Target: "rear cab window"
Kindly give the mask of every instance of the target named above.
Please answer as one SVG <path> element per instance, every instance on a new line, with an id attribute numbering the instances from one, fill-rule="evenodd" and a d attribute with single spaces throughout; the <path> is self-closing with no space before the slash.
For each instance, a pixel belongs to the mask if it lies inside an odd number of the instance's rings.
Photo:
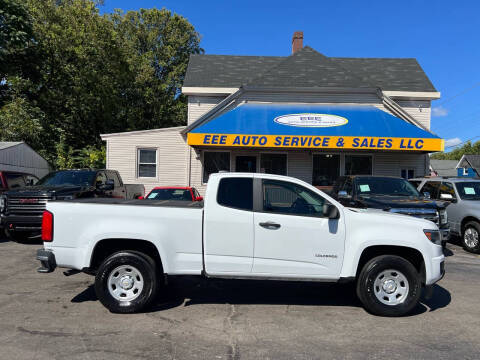
<path id="1" fill-rule="evenodd" d="M 217 195 L 217 203 L 223 206 L 242 210 L 253 211 L 253 178 L 247 177 L 235 178 L 222 178 L 219 183 Z"/>

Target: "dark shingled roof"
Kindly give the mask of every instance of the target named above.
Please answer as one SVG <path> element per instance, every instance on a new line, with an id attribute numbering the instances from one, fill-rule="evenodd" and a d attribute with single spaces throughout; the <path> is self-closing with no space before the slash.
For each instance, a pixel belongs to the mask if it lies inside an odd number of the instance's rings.
<path id="1" fill-rule="evenodd" d="M 281 87 L 350 87 L 354 88 L 371 87 L 379 87 L 383 90 L 435 92 L 436 90 L 416 60 L 412 58 L 339 58 L 327 57 L 319 53 L 307 46 L 294 54 L 287 57 L 255 56 L 203 55 L 191 55 L 183 87 L 239 87 L 245 84 L 252 86 Z"/>

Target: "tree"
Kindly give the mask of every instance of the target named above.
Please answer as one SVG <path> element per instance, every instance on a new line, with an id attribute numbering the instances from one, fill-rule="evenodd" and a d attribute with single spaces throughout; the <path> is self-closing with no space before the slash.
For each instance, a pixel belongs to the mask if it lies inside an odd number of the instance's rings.
<path id="1" fill-rule="evenodd" d="M 184 18 L 165 9 L 159 10 L 154 8 L 124 13 L 118 11 L 110 16 L 124 43 L 129 49 L 129 64 L 135 75 L 133 86 L 126 99 L 126 105 L 130 110 L 128 116 L 128 124 L 131 129 L 144 129 L 183 125 L 186 119 L 186 98 L 180 93 L 190 55 L 203 52 L 199 45 L 200 39 L 193 26 Z"/>
<path id="2" fill-rule="evenodd" d="M 199 36 L 191 24 L 184 18 L 165 9 L 159 10 L 155 9 L 100 15 L 97 6 L 98 1 L 86 0 L 27 0 L 27 6 L 21 5 L 20 0 L 7 0 L 8 6 L 1 7 L 0 17 L 1 51 L 21 53 L 15 66 L 5 66 L 4 79 L 0 84 L 4 91 L 0 93 L 0 140 L 10 139 L 25 140 L 36 150 L 42 152 L 50 163 L 62 167 L 73 165 L 81 155 L 87 158 L 96 151 L 101 155 L 102 143 L 99 135 L 103 133 L 156 128 L 184 124 L 186 119 L 186 102 L 180 91 L 190 54 L 202 52 L 199 46 Z M 22 22 L 10 20 L 18 18 L 21 14 Z"/>
<path id="3" fill-rule="evenodd" d="M 462 146 L 451 151 L 447 153 L 443 152 L 435 153 L 431 156 L 431 159 L 446 160 L 460 160 L 463 155 L 468 154 L 473 154 L 480 155 L 480 140 L 473 144 L 469 141 Z"/>
<path id="4" fill-rule="evenodd" d="M 6 80 L 7 74 L 14 70 L 25 53 L 30 44 L 33 37 L 33 30 L 32 19 L 25 4 L 18 0 L 2 0 L 0 3 L 0 80 Z"/>

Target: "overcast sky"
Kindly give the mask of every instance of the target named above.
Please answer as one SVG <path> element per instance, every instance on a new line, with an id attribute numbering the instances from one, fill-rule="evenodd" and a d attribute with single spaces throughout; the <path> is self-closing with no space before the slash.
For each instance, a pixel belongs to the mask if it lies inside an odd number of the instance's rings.
<path id="1" fill-rule="evenodd" d="M 447 140 L 447 146 L 473 138 L 480 140 L 480 25 L 480 1 L 473 0 L 445 1 L 306 1 L 266 1 L 262 0 L 222 1 L 208 1 L 110 0 L 106 0 L 101 12 L 110 12 L 115 8 L 126 10 L 155 7 L 160 8 L 164 7 L 184 16 L 193 24 L 202 37 L 201 45 L 207 54 L 264 55 L 287 56 L 291 51 L 291 36 L 295 30 L 304 30 L 304 44 L 309 45 L 326 56 L 345 57 L 415 57 L 443 97 L 433 103 L 432 118 L 432 130 Z"/>

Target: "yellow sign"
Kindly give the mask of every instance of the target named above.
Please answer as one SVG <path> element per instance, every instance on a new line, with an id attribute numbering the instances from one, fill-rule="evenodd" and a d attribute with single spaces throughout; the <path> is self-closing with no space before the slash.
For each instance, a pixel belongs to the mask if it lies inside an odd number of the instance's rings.
<path id="1" fill-rule="evenodd" d="M 386 137 L 366 137 L 344 136 L 312 136 L 290 135 L 252 135 L 230 134 L 210 134 L 188 133 L 188 145 L 227 147 L 287 148 L 326 149 L 356 149 L 379 150 L 423 151 L 433 152 L 444 150 L 444 140 L 437 138 L 408 138 Z"/>

